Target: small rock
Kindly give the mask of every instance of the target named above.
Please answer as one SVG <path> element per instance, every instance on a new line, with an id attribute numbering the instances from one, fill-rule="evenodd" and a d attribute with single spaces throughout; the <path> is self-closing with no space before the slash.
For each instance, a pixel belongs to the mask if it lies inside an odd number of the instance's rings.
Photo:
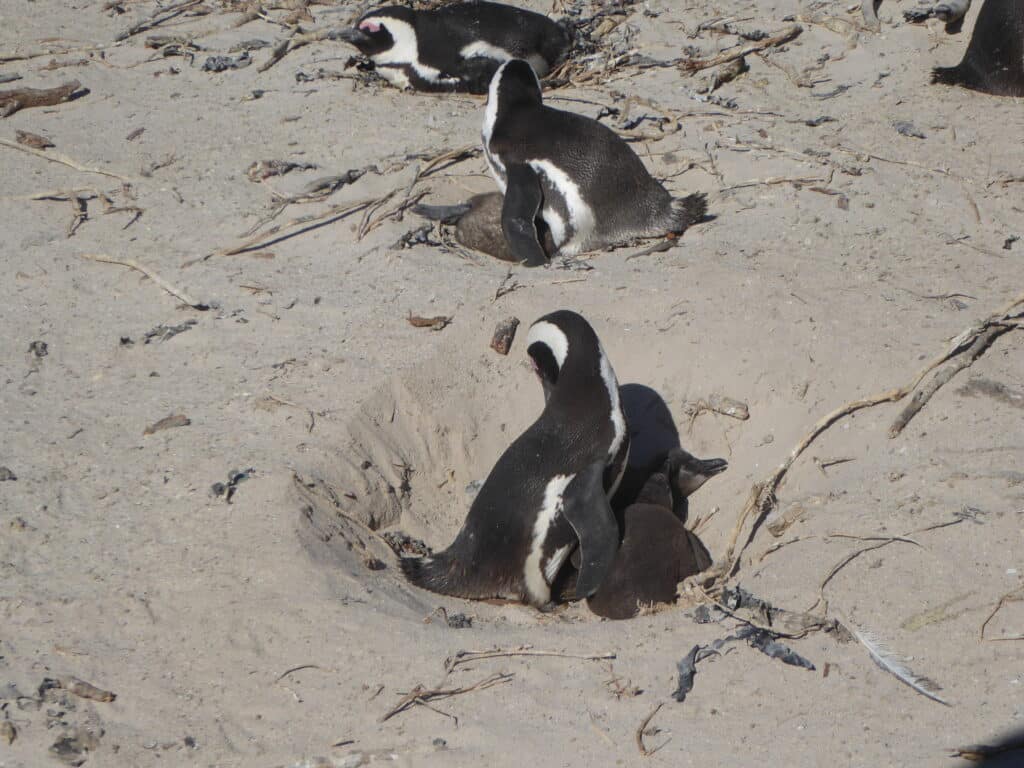
<path id="1" fill-rule="evenodd" d="M 227 70 L 238 69 L 247 67 L 253 62 L 248 51 L 244 51 L 240 56 L 236 57 L 221 55 L 215 55 L 207 58 L 202 67 L 202 71 L 207 72 L 219 73 Z"/>
<path id="2" fill-rule="evenodd" d="M 17 477 L 12 470 L 5 466 L 0 466 L 0 482 L 5 481 L 16 481 Z"/>
<path id="3" fill-rule="evenodd" d="M 29 352 L 37 358 L 41 358 L 48 355 L 48 346 L 46 342 L 40 341 L 32 341 L 29 346 Z"/>
<path id="4" fill-rule="evenodd" d="M 13 723 L 8 720 L 0 721 L 0 741 L 2 741 L 9 745 L 13 743 L 17 737 L 17 731 Z"/>
<path id="5" fill-rule="evenodd" d="M 894 128 L 899 134 L 910 137 L 922 139 L 926 138 L 925 134 L 908 121 L 894 121 L 892 124 Z"/>
<path id="6" fill-rule="evenodd" d="M 517 329 L 520 323 L 519 319 L 513 316 L 499 322 L 495 329 L 490 345 L 493 350 L 502 355 L 507 355 L 511 349 Z"/>

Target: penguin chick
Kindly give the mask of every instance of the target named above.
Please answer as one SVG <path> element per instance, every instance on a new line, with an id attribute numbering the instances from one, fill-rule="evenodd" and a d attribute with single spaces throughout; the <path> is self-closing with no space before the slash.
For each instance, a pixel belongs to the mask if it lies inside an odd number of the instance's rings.
<path id="1" fill-rule="evenodd" d="M 514 258 L 529 267 L 545 264 L 548 258 L 535 222 L 542 218 L 560 255 L 572 256 L 581 252 L 627 244 L 642 238 L 681 233 L 706 214 L 706 196 L 698 193 L 675 201 L 660 183 L 652 177 L 628 144 L 608 127 L 588 117 L 547 107 L 542 102 L 540 82 L 528 62 L 515 59 L 500 65 L 489 87 L 482 132 L 484 151 L 490 170 L 504 196 L 501 226 Z"/>
<path id="2" fill-rule="evenodd" d="M 588 607 L 597 615 L 612 619 L 634 618 L 645 606 L 676 602 L 678 583 L 689 576 L 701 572 L 711 565 L 712 559 L 698 537 L 686 528 L 677 511 L 681 503 L 685 509 L 686 498 L 712 476 L 725 470 L 728 463 L 721 459 L 699 460 L 679 448 L 670 454 L 661 470 L 650 476 L 633 504 L 625 509 L 622 516 L 623 539 L 611 570 L 596 592 L 587 599 Z"/>
<path id="3" fill-rule="evenodd" d="M 619 529 L 608 500 L 618 484 L 628 456 L 629 439 L 614 372 L 593 328 L 578 314 L 563 309 L 538 319 L 527 334 L 527 352 L 545 390 L 545 407 L 539 418 L 505 450 L 481 487 L 455 540 L 445 551 L 426 558 L 405 558 L 399 562 L 410 583 L 435 592 L 472 599 L 499 598 L 521 600 L 540 608 L 550 603 L 551 585 L 569 556 L 579 546 L 580 562 L 576 591 L 580 597 L 594 593 L 609 571 L 618 547 Z"/>
<path id="4" fill-rule="evenodd" d="M 484 94 L 497 67 L 503 62 L 515 58 L 526 59 L 542 78 L 565 56 L 572 39 L 566 28 L 543 15 L 504 4 L 474 1 L 421 10 L 400 6 L 383 7 L 365 14 L 353 29 L 343 31 L 339 37 L 355 46 L 373 61 L 379 74 L 397 87 L 428 91 L 457 91 Z"/>
<path id="5" fill-rule="evenodd" d="M 412 212 L 428 219 L 455 225 L 455 239 L 463 246 L 486 254 L 503 261 L 516 261 L 502 230 L 502 219 L 503 195 L 497 191 L 473 196 L 464 204 L 447 206 L 419 204 L 411 208 Z M 556 250 L 550 232 L 542 218 L 537 218 L 534 223 L 537 229 L 538 237 L 547 257 L 552 256 Z"/>

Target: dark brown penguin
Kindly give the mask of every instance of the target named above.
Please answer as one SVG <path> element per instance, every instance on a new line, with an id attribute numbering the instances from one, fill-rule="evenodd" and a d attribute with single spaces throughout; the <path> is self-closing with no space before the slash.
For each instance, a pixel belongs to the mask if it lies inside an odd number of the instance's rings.
<path id="1" fill-rule="evenodd" d="M 677 586 L 680 581 L 709 567 L 713 561 L 703 544 L 684 524 L 687 497 L 699 488 L 711 477 L 724 471 L 728 465 L 724 459 L 700 460 L 680 449 L 673 449 L 661 469 L 650 477 L 636 499 L 622 514 L 623 538 L 610 573 L 595 593 L 587 600 L 589 608 L 597 615 L 612 619 L 634 618 L 645 606 L 674 602 L 677 596 Z"/>

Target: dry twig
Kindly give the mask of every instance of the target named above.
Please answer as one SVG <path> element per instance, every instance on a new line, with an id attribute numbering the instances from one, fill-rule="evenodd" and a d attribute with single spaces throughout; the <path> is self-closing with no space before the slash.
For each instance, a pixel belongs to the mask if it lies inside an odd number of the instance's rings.
<path id="1" fill-rule="evenodd" d="M 677 66 L 685 72 L 694 72 L 723 64 L 742 58 L 755 52 L 787 43 L 799 36 L 803 30 L 800 25 L 794 25 L 777 34 L 749 44 L 738 49 L 730 51 L 705 59 L 683 59 Z"/>
<path id="2" fill-rule="evenodd" d="M 447 672 L 452 672 L 459 665 L 490 658 L 521 656 L 552 657 L 587 660 L 613 660 L 617 657 L 615 653 L 582 654 L 574 654 L 555 651 L 534 650 L 529 645 L 512 649 L 498 649 L 480 652 L 466 651 L 459 651 L 445 661 L 445 668 Z"/>
<path id="3" fill-rule="evenodd" d="M 642 756 L 648 757 L 654 754 L 665 746 L 669 742 L 667 740 L 659 746 L 649 750 L 645 745 L 643 739 L 645 732 L 651 721 L 664 705 L 662 701 L 648 714 L 640 724 L 635 733 L 635 740 L 638 748 Z"/>
<path id="4" fill-rule="evenodd" d="M 1001 641 L 1024 640 L 1024 634 L 991 638 L 985 636 L 986 627 L 1007 602 L 1011 602 L 1024 601 L 1024 587 L 1012 591 L 1002 596 L 996 605 L 981 625 L 980 630 L 980 639 L 984 641 L 996 642 Z"/>
<path id="5" fill-rule="evenodd" d="M 140 272 L 145 275 L 166 292 L 174 296 L 194 309 L 202 311 L 208 310 L 209 306 L 192 298 L 182 290 L 177 288 L 165 280 L 159 275 L 150 269 L 139 264 L 135 260 L 128 258 L 116 258 L 102 254 L 83 254 L 83 258 L 93 261 L 124 266 Z"/>
<path id="6" fill-rule="evenodd" d="M 22 109 L 56 105 L 70 100 L 75 92 L 81 90 L 81 84 L 77 79 L 56 87 L 43 89 L 29 88 L 19 88 L 0 91 L 0 118 L 5 118 Z"/>
<path id="7" fill-rule="evenodd" d="M 0 145 L 5 146 L 46 159 L 47 161 L 61 164 L 83 172 L 103 175 L 120 180 L 127 183 L 131 183 L 131 179 L 122 175 L 100 169 L 85 166 L 61 154 L 45 152 L 4 139 L 0 139 Z"/>
<path id="8" fill-rule="evenodd" d="M 417 685 L 401 699 L 399 703 L 378 719 L 381 724 L 394 716 L 404 711 L 414 704 L 421 705 L 452 718 L 457 722 L 457 718 L 430 707 L 428 702 L 437 699 L 446 698 L 488 688 L 511 680 L 514 675 L 507 673 L 499 673 L 470 686 L 443 689 L 439 687 L 430 689 Z"/>
<path id="9" fill-rule="evenodd" d="M 900 401 L 915 390 L 929 373 L 943 363 L 966 351 L 974 349 L 974 342 L 991 328 L 998 328 L 1005 331 L 1020 327 L 1017 322 L 1024 314 L 1019 306 L 1024 303 L 1023 292 L 986 320 L 965 330 L 951 341 L 945 350 L 922 367 L 909 383 L 901 387 L 847 403 L 822 417 L 792 450 L 775 471 L 764 480 L 752 486 L 744 506 L 733 528 L 723 559 L 704 572 L 686 580 L 690 584 L 703 584 L 729 578 L 735 573 L 742 553 L 752 540 L 761 523 L 777 506 L 776 493 L 783 479 L 796 460 L 812 442 L 838 420 L 857 411 L 883 403 Z M 740 544 L 740 535 L 749 522 L 750 526 L 744 540 Z"/>

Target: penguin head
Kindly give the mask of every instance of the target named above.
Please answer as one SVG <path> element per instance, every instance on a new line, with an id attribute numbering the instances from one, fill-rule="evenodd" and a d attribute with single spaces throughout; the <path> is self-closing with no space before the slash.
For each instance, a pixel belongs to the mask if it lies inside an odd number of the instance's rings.
<path id="1" fill-rule="evenodd" d="M 560 310 L 541 317 L 531 325 L 527 338 L 527 350 L 531 363 L 541 382 L 547 402 L 554 393 L 567 386 L 585 384 L 593 380 L 600 381 L 605 368 L 610 369 L 606 362 L 603 366 L 604 352 L 597 336 L 590 324 L 581 315 L 568 310 Z"/>
<path id="2" fill-rule="evenodd" d="M 712 477 L 728 469 L 728 462 L 723 459 L 715 459 L 703 460 L 693 456 L 681 448 L 677 448 L 670 452 L 667 464 L 667 470 L 676 495 L 683 498 L 690 496 Z"/>
<path id="3" fill-rule="evenodd" d="M 512 108 L 520 108 L 524 106 L 538 106 L 542 104 L 541 85 L 532 67 L 527 61 L 520 59 L 511 59 L 500 66 L 495 73 L 490 84 L 488 99 L 488 107 L 499 112 Z"/>
<path id="4" fill-rule="evenodd" d="M 380 8 L 364 15 L 353 29 L 345 30 L 340 34 L 340 38 L 356 46 L 365 56 L 374 57 L 400 46 L 411 30 L 414 36 L 415 12 L 411 8 L 400 6 Z"/>

